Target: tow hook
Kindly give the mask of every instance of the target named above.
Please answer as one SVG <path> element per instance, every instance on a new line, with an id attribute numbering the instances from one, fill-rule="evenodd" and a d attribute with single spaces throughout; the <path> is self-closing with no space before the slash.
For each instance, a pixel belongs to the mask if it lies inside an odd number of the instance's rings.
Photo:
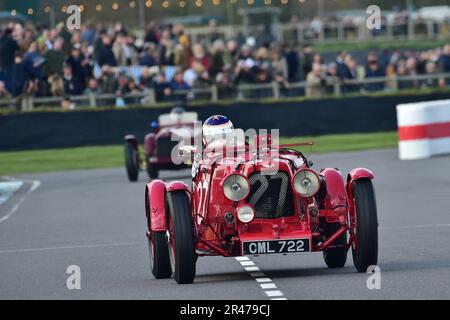
<path id="1" fill-rule="evenodd" d="M 274 238 L 279 239 L 280 237 L 280 232 L 286 230 L 288 226 L 286 225 L 284 217 L 281 222 L 281 225 L 274 224 L 272 225 L 273 233 Z"/>

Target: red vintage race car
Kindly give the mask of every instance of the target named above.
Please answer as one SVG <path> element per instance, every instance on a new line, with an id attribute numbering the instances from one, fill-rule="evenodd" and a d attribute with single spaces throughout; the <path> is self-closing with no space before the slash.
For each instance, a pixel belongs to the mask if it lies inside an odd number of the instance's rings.
<path id="1" fill-rule="evenodd" d="M 182 160 L 178 161 L 174 161 L 174 148 L 179 144 L 179 140 L 171 138 L 179 132 L 189 130 L 193 136 L 195 122 L 199 119 L 196 112 L 185 112 L 183 108 L 179 107 L 175 107 L 171 113 L 160 115 L 157 122 L 152 123 L 153 132 L 149 133 L 145 136 L 143 154 L 140 153 L 138 140 L 135 135 L 126 135 L 124 139 L 124 153 L 126 170 L 129 181 L 134 182 L 138 180 L 139 171 L 142 169 L 146 170 L 150 179 L 158 178 L 160 170 L 175 170 L 190 167 L 190 163 Z"/>
<path id="2" fill-rule="evenodd" d="M 155 278 L 167 278 L 173 276 L 177 283 L 193 283 L 196 271 L 197 257 L 220 255 L 225 257 L 249 255 L 301 253 L 322 251 L 325 262 L 329 268 L 340 268 L 345 265 L 348 249 L 352 250 L 354 266 L 358 272 L 365 272 L 369 266 L 377 264 L 378 246 L 378 228 L 376 202 L 372 181 L 374 174 L 367 169 L 358 168 L 351 171 L 344 177 L 338 169 L 328 168 L 317 171 L 311 168 L 312 164 L 301 152 L 291 149 L 306 144 L 278 145 L 276 155 L 269 151 L 246 145 L 243 151 L 230 156 L 229 153 L 213 152 L 202 158 L 193 169 L 193 182 L 191 187 L 180 181 L 169 182 L 154 180 L 146 185 L 145 196 L 145 210 L 147 221 L 151 270 Z M 262 140 L 270 141 L 270 136 L 257 136 L 256 141 Z"/>

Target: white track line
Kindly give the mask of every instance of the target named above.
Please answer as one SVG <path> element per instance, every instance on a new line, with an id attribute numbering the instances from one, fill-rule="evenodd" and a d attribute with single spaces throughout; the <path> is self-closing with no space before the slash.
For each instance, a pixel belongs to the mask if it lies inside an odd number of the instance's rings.
<path id="1" fill-rule="evenodd" d="M 273 283 L 264 283 L 259 285 L 262 287 L 260 288 L 265 289 L 275 289 L 278 287 Z"/>
<path id="2" fill-rule="evenodd" d="M 7 202 L 9 198 L 13 196 L 23 185 L 23 181 L 0 181 L 0 205 Z"/>
<path id="3" fill-rule="evenodd" d="M 284 295 L 280 290 L 273 290 L 271 291 L 265 291 L 265 292 L 267 296 L 272 298 L 273 297 L 280 297 Z"/>
<path id="4" fill-rule="evenodd" d="M 41 251 L 58 250 L 72 249 L 89 248 L 109 247 L 122 246 L 126 246 L 139 244 L 136 242 L 123 242 L 121 243 L 97 244 L 84 245 L 66 246 L 54 247 L 32 248 L 26 249 L 6 250 L 0 251 L 0 254 L 13 253 L 35 252 Z"/>
<path id="5" fill-rule="evenodd" d="M 272 300 L 287 300 L 282 291 L 278 289 L 277 285 L 261 271 L 259 267 L 257 267 L 253 261 L 251 261 L 249 257 L 243 256 L 245 257 L 234 257 L 244 268 L 249 273 L 252 278 L 254 278 L 266 295 L 266 296 Z"/>
<path id="6" fill-rule="evenodd" d="M 255 266 L 251 266 L 253 267 L 245 267 L 244 269 L 249 272 L 258 271 L 260 271 L 259 267 Z"/>
<path id="7" fill-rule="evenodd" d="M 243 256 L 239 257 L 234 258 L 238 261 L 246 261 L 250 260 L 249 257 Z"/>
<path id="8" fill-rule="evenodd" d="M 24 202 L 26 197 L 37 189 L 41 184 L 41 182 L 36 180 L 26 180 L 22 179 L 20 181 L 30 183 L 32 184 L 30 188 L 25 194 L 10 210 L 6 215 L 0 218 L 0 223 L 1 223 L 9 219 L 18 209 L 20 205 Z M 13 178 L 7 177 L 2 177 L 5 179 L 11 181 L 19 181 Z"/>

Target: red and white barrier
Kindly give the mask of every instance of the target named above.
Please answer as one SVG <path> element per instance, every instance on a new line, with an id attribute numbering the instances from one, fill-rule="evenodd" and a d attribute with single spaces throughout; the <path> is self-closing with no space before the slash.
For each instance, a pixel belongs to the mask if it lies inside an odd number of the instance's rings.
<path id="1" fill-rule="evenodd" d="M 408 160 L 428 158 L 434 155 L 437 155 L 450 153 L 450 100 L 432 101 L 397 105 L 397 115 L 399 139 L 399 156 L 401 160 Z"/>

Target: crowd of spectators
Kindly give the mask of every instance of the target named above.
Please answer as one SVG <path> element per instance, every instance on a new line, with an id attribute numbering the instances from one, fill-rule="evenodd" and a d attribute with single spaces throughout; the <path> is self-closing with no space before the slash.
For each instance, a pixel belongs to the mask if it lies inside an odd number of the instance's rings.
<path id="1" fill-rule="evenodd" d="M 212 28 L 208 38 L 193 44 L 180 25 L 157 25 L 151 22 L 142 38 L 136 37 L 121 23 L 105 26 L 98 26 L 88 22 L 79 30 L 69 32 L 62 23 L 53 28 L 28 24 L 10 23 L 1 27 L 0 50 L 0 99 L 25 95 L 65 97 L 87 94 L 113 94 L 116 98 L 111 102 L 119 106 L 143 101 L 132 97 L 153 90 L 157 101 L 173 99 L 177 92 L 183 93 L 192 88 L 204 88 L 216 83 L 221 93 L 232 93 L 235 86 L 244 83 L 265 83 L 278 82 L 283 93 L 297 96 L 298 92 L 290 90 L 291 83 L 307 81 L 306 95 L 316 97 L 328 93 L 336 82 L 344 83 L 348 80 L 399 75 L 433 74 L 439 72 L 450 72 L 450 45 L 435 49 L 417 52 L 400 50 L 368 53 L 366 61 L 361 61 L 345 52 L 341 52 L 327 62 L 309 46 L 305 45 L 264 42 L 255 46 L 243 39 L 223 39 Z M 361 90 L 375 91 L 385 89 L 386 83 L 375 83 L 364 86 L 346 85 L 343 89 L 350 92 Z M 419 81 L 401 82 L 400 87 L 428 87 L 446 84 L 433 79 L 429 81 Z M 140 66 L 137 73 L 130 72 L 132 66 Z M 65 98 L 65 105 L 74 106 Z"/>
<path id="2" fill-rule="evenodd" d="M 389 89 L 442 88 L 450 86 L 448 79 L 437 77 L 439 73 L 450 73 L 450 45 L 445 45 L 441 48 L 420 51 L 400 50 L 376 52 L 372 51 L 368 53 L 365 63 L 359 63 L 356 58 L 344 51 L 338 53 L 334 61 L 324 62 L 320 54 L 313 53 L 309 47 L 304 51 L 302 69 L 306 75 L 307 87 L 307 95 L 311 97 L 319 97 L 324 94 L 331 93 L 334 89 L 333 85 L 339 83 L 345 92 L 380 91 Z M 356 80 L 371 79 L 375 80 L 364 85 L 355 84 Z M 392 80 L 383 82 L 383 77 Z"/>

